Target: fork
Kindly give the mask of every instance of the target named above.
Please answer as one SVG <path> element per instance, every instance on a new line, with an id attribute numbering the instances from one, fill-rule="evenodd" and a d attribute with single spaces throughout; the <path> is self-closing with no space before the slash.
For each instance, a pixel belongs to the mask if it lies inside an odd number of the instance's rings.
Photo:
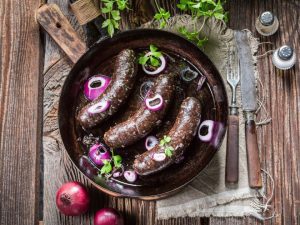
<path id="1" fill-rule="evenodd" d="M 235 50 L 231 54 L 229 51 L 227 70 L 227 83 L 230 85 L 232 93 L 230 109 L 228 119 L 227 145 L 226 156 L 225 179 L 226 183 L 230 184 L 234 184 L 238 182 L 239 174 L 239 122 L 238 107 L 236 101 L 236 89 L 239 83 L 240 79 L 240 63 Z M 236 70 L 233 63 L 235 59 L 235 61 L 237 66 Z"/>

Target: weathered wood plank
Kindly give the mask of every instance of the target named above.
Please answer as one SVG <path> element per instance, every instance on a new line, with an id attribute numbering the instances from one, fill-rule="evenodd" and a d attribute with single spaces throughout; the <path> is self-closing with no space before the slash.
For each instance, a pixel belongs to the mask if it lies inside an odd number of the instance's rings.
<path id="1" fill-rule="evenodd" d="M 11 224 L 27 225 L 37 224 L 38 219 L 39 173 L 39 160 L 41 145 L 41 116 L 42 109 L 41 104 L 42 100 L 41 79 L 40 62 L 43 56 L 39 35 L 39 28 L 34 19 L 34 13 L 40 4 L 40 0 L 26 0 L 22 1 L 12 0 L 2 0 L 0 3 L 0 160 L 1 164 L 0 169 L 0 224 L 10 225 Z"/>

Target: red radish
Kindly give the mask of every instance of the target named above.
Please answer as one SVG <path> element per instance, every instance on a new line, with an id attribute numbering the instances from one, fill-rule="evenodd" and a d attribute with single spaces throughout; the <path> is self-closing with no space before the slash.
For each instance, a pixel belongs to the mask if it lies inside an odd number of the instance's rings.
<path id="1" fill-rule="evenodd" d="M 83 214 L 87 211 L 89 207 L 90 199 L 89 194 L 86 188 L 81 183 L 74 181 L 73 182 L 69 182 L 62 185 L 58 190 L 56 194 L 56 204 L 60 212 L 68 216 L 77 216 Z"/>
<path id="2" fill-rule="evenodd" d="M 95 213 L 94 220 L 94 225 L 124 225 L 124 221 L 122 217 L 119 212 L 112 208 L 104 208 L 99 210 Z"/>

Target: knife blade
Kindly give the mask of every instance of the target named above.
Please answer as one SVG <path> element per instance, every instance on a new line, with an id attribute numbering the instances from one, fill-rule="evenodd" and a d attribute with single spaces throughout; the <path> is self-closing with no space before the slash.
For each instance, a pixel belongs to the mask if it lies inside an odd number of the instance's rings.
<path id="1" fill-rule="evenodd" d="M 253 60 L 251 50 L 248 39 L 247 33 L 238 31 L 234 33 L 238 48 L 238 54 L 240 59 L 241 79 L 241 85 L 242 107 L 244 113 L 245 123 L 246 148 L 247 154 L 248 170 L 248 174 L 249 186 L 252 188 L 261 188 L 262 186 L 261 169 L 260 165 L 259 152 L 257 140 L 256 127 L 254 119 L 257 106 L 256 85 L 254 73 Z"/>

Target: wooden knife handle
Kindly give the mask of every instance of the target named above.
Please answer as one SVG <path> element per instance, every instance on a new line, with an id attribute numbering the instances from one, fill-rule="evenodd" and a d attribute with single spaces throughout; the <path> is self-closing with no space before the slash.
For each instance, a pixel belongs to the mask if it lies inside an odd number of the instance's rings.
<path id="1" fill-rule="evenodd" d="M 238 182 L 239 174 L 239 116 L 237 115 L 229 115 L 228 120 L 227 144 L 226 158 L 225 179 L 226 183 L 236 183 Z"/>
<path id="2" fill-rule="evenodd" d="M 257 138 L 256 130 L 256 126 L 254 120 L 247 120 L 245 124 L 246 144 L 247 154 L 248 168 L 248 172 L 249 186 L 252 188 L 261 188 L 262 186 L 261 170 L 260 163 L 259 152 Z"/>
<path id="3" fill-rule="evenodd" d="M 37 10 L 36 17 L 38 22 L 53 39 L 58 45 L 66 54 L 70 58 L 73 63 L 76 63 L 81 56 L 86 52 L 87 48 L 85 44 L 81 39 L 77 33 L 73 28 L 67 19 L 56 4 L 45 4 Z"/>

